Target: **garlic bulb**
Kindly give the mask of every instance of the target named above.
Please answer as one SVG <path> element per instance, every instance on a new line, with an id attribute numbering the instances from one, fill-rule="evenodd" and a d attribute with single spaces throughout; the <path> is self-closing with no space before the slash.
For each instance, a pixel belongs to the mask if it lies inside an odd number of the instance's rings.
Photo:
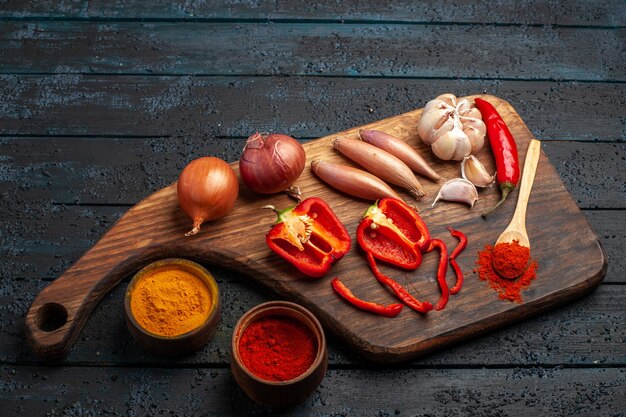
<path id="1" fill-rule="evenodd" d="M 463 203 L 468 204 L 471 208 L 478 199 L 478 195 L 476 187 L 469 181 L 463 178 L 456 178 L 446 182 L 440 189 L 432 205 L 432 208 L 440 200 Z"/>
<path id="2" fill-rule="evenodd" d="M 474 102 L 466 98 L 458 99 L 455 95 L 448 93 L 439 96 L 426 104 L 418 124 L 418 133 L 423 142 L 430 145 L 434 154 L 442 160 L 461 160 L 465 157 L 478 151 L 483 147 L 486 131 L 486 127 L 482 119 L 480 111 L 476 108 Z"/>
<path id="3" fill-rule="evenodd" d="M 473 155 L 469 155 L 462 160 L 461 168 L 462 177 L 468 180 L 478 187 L 486 187 L 492 185 L 495 179 L 495 175 L 490 175 L 482 163 Z"/>

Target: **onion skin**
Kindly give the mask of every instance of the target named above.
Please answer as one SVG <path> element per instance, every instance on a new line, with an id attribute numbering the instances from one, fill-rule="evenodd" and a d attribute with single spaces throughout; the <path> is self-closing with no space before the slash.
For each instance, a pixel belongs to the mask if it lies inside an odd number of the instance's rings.
<path id="1" fill-rule="evenodd" d="M 243 150 L 240 160 L 239 170 L 243 181 L 248 188 L 260 194 L 272 194 L 284 191 L 291 187 L 299 177 L 304 169 L 306 161 L 306 155 L 303 146 L 292 137 L 282 134 L 275 134 L 263 135 L 257 132 L 249 137 Z"/>
<path id="2" fill-rule="evenodd" d="M 407 190 L 418 200 L 425 194 L 421 185 L 409 167 L 398 158 L 388 152 L 360 140 L 344 137 L 338 137 L 333 142 L 333 147 L 345 156 L 352 160 L 363 167 L 372 174 L 387 182 L 397 185 Z"/>
<path id="3" fill-rule="evenodd" d="M 318 159 L 314 159 L 311 163 L 311 170 L 323 181 L 335 188 L 352 196 L 367 200 L 376 200 L 388 197 L 402 199 L 397 193 L 384 182 L 377 177 L 370 173 L 356 168 L 325 161 Z"/>
<path id="4" fill-rule="evenodd" d="M 402 140 L 394 136 L 381 131 L 373 130 L 360 130 L 359 135 L 363 141 L 373 145 L 390 153 L 404 162 L 411 170 L 436 182 L 440 181 L 443 178 L 433 170 L 430 166 L 418 152 L 408 144 Z"/>
<path id="5" fill-rule="evenodd" d="M 200 229 L 201 224 L 205 221 L 217 219 L 227 214 L 234 206 L 238 194 L 239 186 L 236 174 L 227 162 L 215 157 L 203 157 L 192 161 L 184 168 L 179 177 L 177 185 L 177 193 L 180 206 L 193 219 L 193 229 L 184 235 L 189 236 L 197 234 Z"/>

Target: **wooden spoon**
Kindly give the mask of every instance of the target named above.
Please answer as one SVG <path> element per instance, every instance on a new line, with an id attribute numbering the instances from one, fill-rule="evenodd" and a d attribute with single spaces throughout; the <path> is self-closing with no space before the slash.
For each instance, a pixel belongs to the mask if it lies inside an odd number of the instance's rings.
<path id="1" fill-rule="evenodd" d="M 532 139 L 529 144 L 525 159 L 516 208 L 512 220 L 508 226 L 496 241 L 496 245 L 500 243 L 510 243 L 517 239 L 519 245 L 530 249 L 530 242 L 527 233 L 525 224 L 526 216 L 526 210 L 540 154 L 540 140 Z"/>

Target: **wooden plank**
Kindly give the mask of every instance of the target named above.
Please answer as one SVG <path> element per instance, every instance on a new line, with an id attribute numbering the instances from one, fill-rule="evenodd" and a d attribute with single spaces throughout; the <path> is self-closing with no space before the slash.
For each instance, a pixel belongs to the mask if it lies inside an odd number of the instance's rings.
<path id="1" fill-rule="evenodd" d="M 626 330 L 623 325 L 626 320 L 626 310 L 622 308 L 626 286 L 601 285 L 596 291 L 580 300 L 534 319 L 511 325 L 503 329 L 436 352 L 411 362 L 411 366 L 523 366 L 529 364 L 536 366 L 574 365 L 579 366 L 623 366 L 626 362 Z M 126 327 L 123 309 L 123 300 L 127 279 L 105 297 L 92 315 L 63 365 L 85 364 L 125 366 L 129 365 L 156 366 L 171 365 L 171 360 L 149 354 L 135 343 Z M 203 348 L 192 355 L 175 360 L 176 366 L 228 366 L 230 358 L 230 346 L 233 328 L 243 313 L 258 304 L 279 298 L 237 273 L 212 265 L 206 265 L 217 279 L 222 295 L 222 317 L 214 338 Z M 33 280 L 13 280 L 8 278 L 0 281 L 0 336 L 3 342 L 0 346 L 0 361 L 4 363 L 41 363 L 28 346 L 24 334 L 24 318 L 33 298 L 48 282 Z M 364 366 L 365 360 L 326 330 L 329 341 L 329 364 L 334 365 Z M 472 274 L 468 280 L 477 280 Z"/>
<path id="2" fill-rule="evenodd" d="M 3 221 L 0 227 L 1 241 L 0 269 L 4 280 L 52 280 L 68 268 L 112 226 L 130 207 L 66 207 L 42 200 L 33 202 L 24 201 L 14 195 L 7 198 L 16 204 L 2 206 L 1 216 Z"/>
<path id="3" fill-rule="evenodd" d="M 593 228 L 599 238 L 608 258 L 608 268 L 605 282 L 609 283 L 626 281 L 626 262 L 623 254 L 626 253 L 626 243 L 624 237 L 626 234 L 626 213 L 623 211 L 584 211 Z"/>
<path id="4" fill-rule="evenodd" d="M 521 26 L 379 25 L 375 24 L 321 25 L 317 23 L 242 23 L 116 22 L 110 23 L 38 21 L 34 22 L 6 22 L 0 28 L 0 73 L 84 73 L 214 75 L 296 75 L 467 78 L 578 80 L 595 81 L 626 81 L 623 64 L 626 59 L 626 29 L 589 29 Z"/>
<path id="5" fill-rule="evenodd" d="M 90 2 L 86 0 L 61 1 L 5 0 L 0 11 L 0 17 L 27 18 L 32 17 L 122 19 L 134 18 L 149 19 L 267 19 L 353 21 L 450 22 L 494 23 L 602 26 L 626 25 L 626 18 L 623 5 L 619 0 L 611 0 L 597 3 L 580 0 L 564 2 L 549 2 L 537 0 L 500 0 L 487 3 L 479 2 L 472 3 L 444 0 L 434 3 L 423 0 L 409 2 L 398 0 L 380 2 L 372 0 L 364 1 L 320 2 L 313 4 L 303 1 L 280 2 L 276 0 L 259 2 L 251 0 L 238 1 L 230 0 L 211 1 L 157 0 L 151 2 L 120 0 L 101 2 Z M 306 17 L 302 16 L 306 9 Z"/>
<path id="6" fill-rule="evenodd" d="M 539 139 L 626 141 L 626 125 L 621 107 L 602 103 L 619 103 L 626 92 L 626 84 L 596 83 L 463 80 L 356 79 L 301 77 L 201 77 L 93 76 L 73 74 L 50 76 L 28 76 L 0 75 L 0 134 L 61 135 L 141 135 L 146 136 L 179 135 L 188 143 L 212 136 L 247 136 L 255 131 L 279 131 L 298 137 L 317 137 L 422 107 L 431 99 L 448 90 L 460 96 L 484 91 L 497 96 L 513 104 L 534 135 Z"/>
<path id="7" fill-rule="evenodd" d="M 238 270 L 280 294 L 310 308 L 327 327 L 372 360 L 387 362 L 404 360 L 530 316 L 578 297 L 598 285 L 606 272 L 606 259 L 592 230 L 567 192 L 544 154 L 538 168 L 527 224 L 534 249 L 534 257 L 541 266 L 539 278 L 525 294 L 525 303 L 519 304 L 489 301 L 497 298 L 488 285 L 464 285 L 464 300 L 453 299 L 446 310 L 419 318 L 410 310 L 384 323 L 381 318 L 358 311 L 342 302 L 319 280 L 301 280 L 292 266 L 267 251 L 263 244 L 266 226 L 273 216 L 258 216 L 258 207 L 270 203 L 282 208 L 288 203 L 285 196 L 255 196 L 243 187 L 233 210 L 224 218 L 206 225 L 202 233 L 189 240 L 182 232 L 189 227 L 189 218 L 179 209 L 174 186 L 169 186 L 153 194 L 128 211 L 83 257 L 35 298 L 27 317 L 28 334 L 40 353 L 52 358 L 64 355 L 75 340 L 93 306 L 126 275 L 147 262 L 169 256 L 183 255 Z M 479 202 L 473 213 L 458 205 L 440 205 L 435 210 L 422 207 L 421 216 L 429 226 L 432 236 L 446 239 L 445 226 L 452 223 L 473 237 L 466 252 L 471 253 L 494 241 L 511 217 L 513 205 L 504 206 L 485 223 L 475 212 L 491 206 L 500 198 L 494 189 Z M 334 161 L 343 161 L 328 145 L 338 136 L 356 137 L 360 128 L 375 128 L 400 135 L 412 145 L 426 148 L 418 143 L 415 124 L 422 110 L 415 111 L 306 143 L 308 160 L 319 157 Z M 368 205 L 330 190 L 305 170 L 298 184 L 328 202 L 349 230 L 355 230 L 359 218 L 353 214 L 362 212 Z M 357 293 L 378 294 L 377 302 L 388 302 L 389 294 L 372 280 L 363 281 L 370 272 L 354 244 L 350 254 L 336 264 L 332 272 L 342 277 Z M 522 160 L 531 135 L 512 106 L 489 96 L 516 137 Z M 51 302 L 62 304 L 67 311 L 67 322 L 57 330 L 44 332 L 36 325 L 39 308 Z M 424 299 L 437 299 L 439 290 L 425 275 L 401 274 L 394 270 L 385 272 L 410 285 Z M 459 166 L 438 163 L 429 155 L 423 155 L 445 177 L 454 178 Z M 430 204 L 439 185 L 428 183 L 423 186 L 429 197 L 422 203 Z M 420 271 L 434 270 L 436 258 L 427 256 Z M 462 269 L 469 270 L 465 252 L 458 261 Z M 416 333 L 409 324 L 414 319 L 424 326 Z M 563 240 L 562 234 L 576 235 L 576 240 Z M 478 155 L 483 157 L 490 151 L 486 147 Z M 487 169 L 493 169 L 493 162 L 486 161 Z M 559 224 L 552 221 L 555 216 L 562 220 Z"/>
<path id="8" fill-rule="evenodd" d="M 476 416 L 511 415 L 528 415 L 540 410 L 542 416 L 563 416 L 622 415 L 626 407 L 626 370 L 622 368 L 594 369 L 531 369 L 421 369 L 359 370 L 353 371 L 329 370 L 321 384 L 303 405 L 280 411 L 283 416 L 358 415 L 414 415 L 447 416 L 465 414 Z M 156 369 L 69 367 L 64 368 L 16 366 L 3 366 L 0 370 L 0 406 L 11 415 L 97 415 L 105 411 L 108 416 L 119 416 L 153 414 L 194 416 L 219 415 L 248 415 L 269 414 L 271 410 L 254 404 L 238 387 L 228 369 Z"/>
<path id="9" fill-rule="evenodd" d="M 7 279 L 22 280 L 53 280 L 78 260 L 130 207 L 116 207 L 96 206 L 88 207 L 55 205 L 43 200 L 25 202 L 10 196 L 10 200 L 19 202 L 14 205 L 6 206 L 1 209 L 0 216 L 4 220 L 0 228 L 3 238 L 0 247 L 0 268 Z M 609 260 L 607 274 L 603 282 L 608 283 L 626 283 L 626 266 L 622 255 L 626 250 L 622 237 L 626 235 L 626 217 L 623 211 L 609 210 L 588 210 L 584 212 L 600 240 Z"/>
<path id="10" fill-rule="evenodd" d="M 52 279 L 57 277 L 73 263 L 101 237 L 129 207 L 67 207 L 52 205 L 44 200 L 21 204 L 20 209 L 13 208 L 3 212 L 3 218 L 7 219 L 1 228 L 4 235 L 2 246 L 3 256 L 0 257 L 0 264 L 8 277 L 15 279 Z M 584 211 L 609 258 L 608 271 L 604 282 L 620 283 L 626 280 L 625 266 L 621 255 L 624 251 L 623 243 L 618 239 L 626 234 L 626 219 L 622 211 Z"/>
<path id="11" fill-rule="evenodd" d="M 543 146 L 551 161 L 569 190 L 571 190 L 579 206 L 587 208 L 603 208 L 603 201 L 611 201 L 610 205 L 616 204 L 615 207 L 626 208 L 626 145 L 622 143 L 609 143 L 605 144 L 593 143 L 584 143 L 576 144 L 569 142 L 570 146 L 562 146 L 557 142 L 546 142 Z"/>
<path id="12" fill-rule="evenodd" d="M 17 198 L 27 201 L 44 201 L 63 204 L 112 204 L 134 204 L 151 193 L 175 181 L 183 167 L 191 160 L 201 156 L 210 155 L 219 157 L 229 162 L 238 161 L 245 143 L 243 139 L 238 140 L 209 138 L 205 140 L 187 141 L 181 138 L 78 138 L 46 137 L 40 138 L 6 137 L 0 139 L 6 162 L 4 172 L 0 179 L 0 192 L 15 193 Z M 622 143 L 584 143 L 556 141 L 543 143 L 543 148 L 561 178 L 581 208 L 626 209 L 626 189 L 622 186 L 626 181 L 626 145 Z"/>

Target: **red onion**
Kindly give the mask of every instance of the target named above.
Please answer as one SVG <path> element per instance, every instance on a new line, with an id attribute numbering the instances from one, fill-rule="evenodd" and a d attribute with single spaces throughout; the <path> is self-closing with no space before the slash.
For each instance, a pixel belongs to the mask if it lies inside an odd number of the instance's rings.
<path id="1" fill-rule="evenodd" d="M 239 185 L 236 175 L 228 163 L 216 157 L 202 157 L 191 162 L 184 168 L 179 177 L 177 185 L 177 193 L 180 206 L 193 219 L 193 229 L 185 235 L 188 236 L 195 235 L 200 230 L 200 226 L 204 221 L 216 219 L 223 216 L 232 209 L 238 194 Z"/>
<path id="2" fill-rule="evenodd" d="M 257 132 L 248 138 L 241 157 L 239 168 L 243 182 L 252 190 L 261 194 L 271 194 L 283 191 L 289 191 L 304 169 L 306 158 L 303 146 L 292 137 L 282 134 L 276 134 L 262 135 Z"/>

